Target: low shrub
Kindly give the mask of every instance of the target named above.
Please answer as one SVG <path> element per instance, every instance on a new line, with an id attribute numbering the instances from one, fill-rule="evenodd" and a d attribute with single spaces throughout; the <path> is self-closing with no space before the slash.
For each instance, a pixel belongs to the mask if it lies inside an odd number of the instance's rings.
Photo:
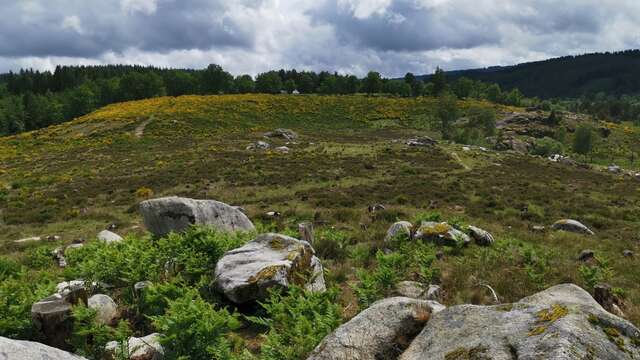
<path id="1" fill-rule="evenodd" d="M 340 307 L 337 302 L 338 289 L 330 289 L 324 293 L 310 292 L 298 287 L 292 287 L 285 293 L 279 290 L 273 291 L 268 300 L 260 304 L 265 314 L 265 317 L 247 317 L 251 322 L 268 328 L 261 350 L 261 360 L 291 360 L 304 359 L 309 352 L 328 334 L 341 324 Z"/>
<path id="2" fill-rule="evenodd" d="M 239 328 L 240 324 L 237 314 L 231 313 L 225 309 L 216 310 L 212 305 L 201 298 L 197 291 L 189 289 L 181 296 L 174 300 L 169 300 L 165 314 L 151 317 L 155 328 L 164 335 L 160 341 L 165 348 L 166 356 L 172 359 L 217 359 L 224 360 L 233 358 L 232 345 L 228 338 L 230 332 Z"/>
<path id="3" fill-rule="evenodd" d="M 30 273 L 26 269 L 22 269 L 17 272 L 5 277 L 0 283 L 0 336 L 15 338 L 27 339 L 32 338 L 31 309 L 31 305 L 37 301 L 52 294 L 55 286 L 51 275 L 44 273 Z M 14 267 L 11 271 L 15 271 Z"/>

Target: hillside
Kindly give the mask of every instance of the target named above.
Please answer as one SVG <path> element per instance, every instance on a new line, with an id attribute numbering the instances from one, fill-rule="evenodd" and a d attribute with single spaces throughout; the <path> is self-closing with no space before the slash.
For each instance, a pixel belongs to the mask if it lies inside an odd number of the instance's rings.
<path id="1" fill-rule="evenodd" d="M 569 130 L 564 145 L 568 156 L 581 160 L 569 164 L 513 151 L 496 151 L 483 142 L 469 147 L 441 140 L 437 115 L 438 99 L 425 97 L 411 98 L 365 96 L 261 95 L 240 95 L 165 97 L 110 105 L 68 123 L 0 139 L 0 292 L 11 292 L 14 304 L 0 296 L 0 318 L 0 336 L 30 337 L 29 308 L 38 296 L 48 295 L 57 281 L 82 278 L 116 284 L 112 292 L 138 336 L 151 327 L 131 292 L 134 283 L 150 275 L 174 296 L 171 286 L 191 286 L 217 310 L 248 311 L 228 303 L 208 289 L 213 264 L 203 264 L 216 251 L 204 249 L 196 257 L 163 240 L 155 243 L 144 229 L 137 204 L 142 200 L 172 195 L 215 200 L 242 207 L 259 230 L 297 235 L 299 222 L 312 221 L 316 231 L 315 251 L 325 268 L 327 287 L 335 290 L 315 299 L 313 316 L 327 315 L 322 322 L 329 330 L 353 316 L 375 300 L 391 295 L 396 281 L 415 280 L 442 285 L 444 304 L 491 303 L 481 284 L 490 285 L 502 303 L 513 302 L 557 284 L 575 283 L 592 293 L 596 283 L 611 283 L 627 318 L 640 325 L 640 272 L 637 257 L 622 256 L 625 249 L 640 254 L 640 183 L 636 177 L 610 172 L 605 167 L 613 162 L 628 170 L 639 168 L 629 154 L 640 152 L 638 128 L 629 123 L 609 124 L 566 113 L 559 125 Z M 305 340 L 303 355 L 315 346 L 327 332 L 275 307 L 256 314 L 268 318 L 277 312 L 281 316 L 258 326 L 239 316 L 242 326 L 223 331 L 232 351 L 244 349 L 264 358 L 269 345 L 286 350 Z M 443 247 L 427 244 L 391 246 L 383 241 L 388 227 L 398 220 L 418 221 L 427 219 L 447 221 L 464 229 L 473 224 L 491 232 L 497 241 L 491 246 Z M 469 99 L 456 103 L 464 119 L 480 109 L 495 110 L 500 136 L 514 135 L 510 140 L 537 141 L 558 129 L 512 117 L 526 111 Z M 569 150 L 576 126 L 587 123 L 608 133 L 606 138 L 598 136 L 592 156 L 580 157 Z M 50 254 L 55 247 L 81 239 L 88 241 L 65 269 L 58 268 Z M 579 220 L 596 232 L 594 236 L 551 230 L 550 224 L 566 218 Z M 154 262 L 156 246 L 175 252 L 182 278 L 173 278 L 165 263 Z M 127 240 L 113 248 L 95 243 L 96 234 L 111 225 Z M 183 248 L 192 250 L 220 240 L 219 234 L 205 240 L 192 233 L 180 239 Z M 299 135 L 295 140 L 262 137 L 265 132 L 287 127 Z M 435 146 L 407 146 L 407 140 L 426 135 L 438 140 Z M 307 303 L 283 296 L 273 303 L 302 307 Z M 592 249 L 597 257 L 584 263 L 576 259 L 584 249 Z M 271 148 L 263 151 L 247 148 L 258 141 L 270 142 Z M 232 238 L 225 245 L 242 243 L 246 238 Z M 546 119 L 548 113 L 525 114 Z M 36 236 L 44 240 L 14 242 Z M 274 149 L 286 145 L 288 151 Z"/>
<path id="2" fill-rule="evenodd" d="M 594 94 L 601 92 L 611 95 L 634 95 L 640 93 L 640 50 L 629 50 L 621 52 L 588 54 L 576 56 L 569 56 L 511 66 L 455 71 L 447 73 L 452 78 L 465 77 L 486 82 L 499 84 L 503 89 L 511 90 L 517 88 L 528 97 L 553 98 L 573 98 L 588 94 Z"/>

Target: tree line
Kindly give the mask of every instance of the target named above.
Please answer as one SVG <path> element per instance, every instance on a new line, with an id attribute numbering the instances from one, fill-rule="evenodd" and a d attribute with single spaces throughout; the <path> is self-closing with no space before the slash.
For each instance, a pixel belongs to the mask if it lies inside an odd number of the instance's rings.
<path id="1" fill-rule="evenodd" d="M 270 71 L 258 74 L 255 78 L 247 74 L 234 76 L 218 65 L 213 64 L 202 70 L 176 69 L 119 65 L 93 66 L 58 66 L 53 72 L 28 70 L 0 75 L 0 135 L 13 134 L 37 129 L 63 122 L 88 113 L 98 108 L 112 103 L 163 96 L 222 94 L 264 93 L 275 94 L 283 93 L 318 94 L 388 94 L 407 97 L 428 96 L 439 96 L 446 93 L 462 98 L 472 97 L 510 105 L 521 105 L 523 95 L 516 89 L 504 93 L 499 86 L 463 78 L 449 82 L 444 71 L 438 68 L 430 80 L 424 81 L 409 72 L 403 79 L 383 78 L 378 72 L 372 71 L 362 78 L 337 73 L 288 70 Z"/>

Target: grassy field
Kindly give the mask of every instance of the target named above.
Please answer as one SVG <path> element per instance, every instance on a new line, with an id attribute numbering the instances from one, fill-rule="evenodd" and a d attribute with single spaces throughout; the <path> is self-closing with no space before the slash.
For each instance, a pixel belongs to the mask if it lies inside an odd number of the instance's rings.
<path id="1" fill-rule="evenodd" d="M 217 200 L 244 207 L 251 219 L 277 231 L 293 231 L 301 221 L 314 220 L 318 233 L 317 249 L 327 269 L 329 283 L 336 286 L 343 319 L 354 315 L 362 305 L 363 268 L 373 273 L 379 270 L 385 230 L 395 221 L 437 216 L 452 223 L 477 225 L 491 231 L 498 240 L 492 248 L 445 249 L 445 257 L 430 262 L 430 276 L 414 266 L 396 273 L 397 280 L 432 280 L 442 283 L 446 304 L 484 302 L 478 284 L 491 284 L 503 302 L 513 301 L 557 283 L 573 282 L 590 290 L 596 281 L 608 281 L 625 300 L 625 314 L 640 325 L 640 270 L 636 259 L 623 257 L 625 248 L 640 253 L 640 182 L 631 178 L 549 162 L 541 158 L 512 153 L 462 149 L 462 145 L 443 142 L 432 148 L 406 147 L 404 140 L 417 135 L 440 136 L 434 110 L 437 100 L 354 96 L 289 96 L 247 95 L 163 98 L 112 105 L 69 123 L 0 140 L 0 250 L 3 256 L 27 263 L 38 247 L 53 248 L 57 243 L 14 244 L 13 240 L 34 236 L 60 235 L 64 244 L 79 238 L 93 239 L 98 232 L 114 222 L 122 235 L 139 236 L 144 234 L 135 204 L 149 196 L 176 195 Z M 290 128 L 300 134 L 289 154 L 245 150 L 246 146 L 276 127 Z M 597 233 L 591 237 L 559 232 L 532 232 L 533 225 L 549 225 L 563 217 L 582 221 Z M 622 125 L 613 127 L 611 141 L 635 148 L 638 128 Z M 582 249 L 594 249 L 600 261 L 587 267 L 576 259 Z M 472 107 L 492 107 L 499 111 L 513 110 L 483 102 L 460 101 L 463 111 Z M 42 268 L 58 280 L 71 275 L 55 269 L 53 261 Z M 366 208 L 375 203 L 385 204 L 386 210 L 372 214 Z M 283 216 L 273 220 L 264 213 L 278 210 Z M 275 146 L 284 145 L 284 140 L 267 140 Z M 612 151 L 612 159 L 625 157 Z M 388 294 L 383 288 L 376 296 Z"/>

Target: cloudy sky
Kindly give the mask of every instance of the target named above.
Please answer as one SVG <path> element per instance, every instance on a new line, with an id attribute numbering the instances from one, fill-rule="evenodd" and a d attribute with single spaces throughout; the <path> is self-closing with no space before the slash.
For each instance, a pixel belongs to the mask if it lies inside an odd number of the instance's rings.
<path id="1" fill-rule="evenodd" d="M 636 0 L 0 0 L 3 18 L 0 24 L 0 72 L 27 67 L 52 70 L 56 64 L 93 64 L 118 63 L 199 68 L 215 62 L 235 74 L 248 73 L 252 75 L 270 69 L 289 68 L 336 71 L 361 75 L 372 69 L 389 76 L 400 76 L 409 71 L 419 74 L 431 72 L 437 65 L 448 70 L 496 65 L 505 65 L 563 55 L 627 49 L 640 47 L 640 1 Z"/>

